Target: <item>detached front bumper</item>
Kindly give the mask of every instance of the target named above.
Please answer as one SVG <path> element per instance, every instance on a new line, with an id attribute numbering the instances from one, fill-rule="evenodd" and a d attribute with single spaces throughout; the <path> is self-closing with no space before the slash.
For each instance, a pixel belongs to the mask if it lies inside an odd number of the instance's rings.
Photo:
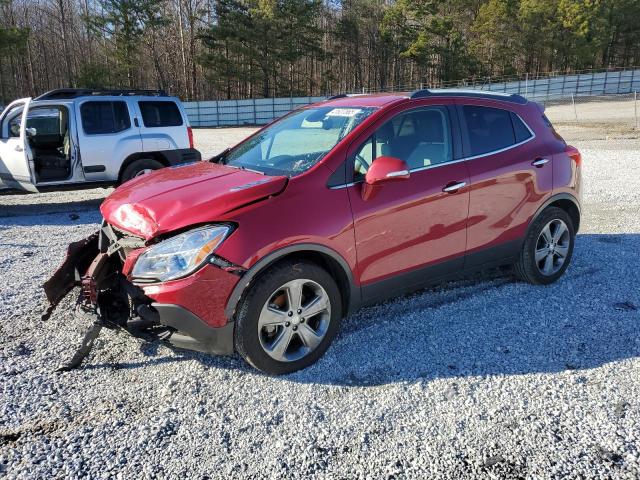
<path id="1" fill-rule="evenodd" d="M 111 242 L 104 242 L 103 232 L 97 232 L 86 239 L 70 244 L 64 263 L 43 286 L 52 310 L 74 286 L 81 285 L 81 304 L 85 314 L 91 315 L 105 327 L 121 327 L 134 334 L 146 337 L 153 336 L 168 342 L 176 347 L 209 353 L 227 355 L 233 353 L 233 335 L 234 323 L 227 318 L 224 312 L 227 301 L 242 273 L 234 269 L 226 269 L 211 262 L 186 278 L 158 284 L 134 284 L 123 272 L 124 263 L 118 248 Z"/>

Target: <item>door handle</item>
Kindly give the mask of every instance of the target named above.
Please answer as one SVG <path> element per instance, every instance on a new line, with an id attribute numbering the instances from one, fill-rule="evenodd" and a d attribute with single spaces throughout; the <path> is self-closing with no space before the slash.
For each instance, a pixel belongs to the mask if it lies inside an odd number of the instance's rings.
<path id="1" fill-rule="evenodd" d="M 465 186 L 466 186 L 466 182 L 454 182 L 447 184 L 442 190 L 443 192 L 450 193 L 454 193 L 456 192 Z"/>
<path id="2" fill-rule="evenodd" d="M 536 166 L 534 167 L 540 168 L 550 161 L 548 158 L 540 158 L 538 159 L 537 159 L 532 162 L 532 166 Z"/>
<path id="3" fill-rule="evenodd" d="M 20 152 L 24 151 L 24 149 L 21 145 L 18 145 L 15 147 L 15 151 Z"/>

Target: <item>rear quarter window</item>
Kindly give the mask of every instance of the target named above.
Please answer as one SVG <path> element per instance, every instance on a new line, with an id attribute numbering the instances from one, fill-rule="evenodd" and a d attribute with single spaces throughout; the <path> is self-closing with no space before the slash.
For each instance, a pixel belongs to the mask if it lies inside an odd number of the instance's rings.
<path id="1" fill-rule="evenodd" d="M 178 107 L 174 102 L 160 101 L 139 101 L 139 107 L 141 111 L 143 123 L 145 127 L 160 127 L 181 126 L 183 122 L 182 116 Z"/>
<path id="2" fill-rule="evenodd" d="M 129 129 L 131 125 L 129 112 L 125 101 L 89 101 L 82 104 L 80 108 L 82 124 L 84 132 L 89 135 L 98 134 L 108 134 L 117 133 Z"/>
<path id="3" fill-rule="evenodd" d="M 533 135 L 529 129 L 520 118 L 519 116 L 512 112 L 511 117 L 512 122 L 515 136 L 516 144 L 525 141 Z"/>

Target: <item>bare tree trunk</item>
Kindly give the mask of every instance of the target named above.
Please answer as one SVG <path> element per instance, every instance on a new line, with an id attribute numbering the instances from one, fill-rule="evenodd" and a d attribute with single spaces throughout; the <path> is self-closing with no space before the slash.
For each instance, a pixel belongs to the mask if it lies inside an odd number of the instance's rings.
<path id="1" fill-rule="evenodd" d="M 67 85 L 72 86 L 74 85 L 73 78 L 71 56 L 69 48 L 68 34 L 67 29 L 67 17 L 64 2 L 64 0 L 58 0 L 58 6 L 60 17 L 61 28 L 62 34 L 62 38 L 64 57 L 66 69 L 66 78 L 65 78 Z"/>

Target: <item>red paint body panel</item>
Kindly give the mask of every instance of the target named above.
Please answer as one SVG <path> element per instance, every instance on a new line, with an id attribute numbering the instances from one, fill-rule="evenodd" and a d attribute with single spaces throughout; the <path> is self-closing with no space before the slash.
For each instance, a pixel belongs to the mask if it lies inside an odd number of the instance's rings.
<path id="1" fill-rule="evenodd" d="M 262 258 L 274 251 L 295 244 L 311 243 L 329 248 L 342 257 L 352 270 L 356 270 L 356 254 L 354 242 L 353 223 L 346 189 L 331 189 L 326 186 L 326 182 L 331 172 L 323 167 L 315 173 L 311 171 L 290 180 L 283 194 L 233 212 L 219 220 L 235 221 L 240 227 L 217 249 L 217 254 L 230 261 L 249 269 Z"/>
<path id="2" fill-rule="evenodd" d="M 193 225 L 208 222 L 238 207 L 281 192 L 288 181 L 286 177 L 272 177 L 206 162 L 199 162 L 181 167 L 161 169 L 127 182 L 111 194 L 103 203 L 100 208 L 102 214 L 114 226 L 141 236 L 148 240 L 159 235 Z"/>
<path id="3" fill-rule="evenodd" d="M 384 279 L 420 267 L 458 257 L 461 268 L 465 247 L 469 191 L 465 188 L 453 194 L 443 193 L 442 188 L 453 181 L 467 182 L 468 176 L 464 162 L 411 173 L 408 179 L 381 186 L 375 196 L 366 201 L 362 199 L 362 185 L 358 184 L 348 188 L 355 224 L 356 246 L 358 257 L 358 276 L 364 284 Z"/>
<path id="4" fill-rule="evenodd" d="M 178 305 L 185 308 L 195 314 L 211 327 L 223 327 L 228 321 L 224 312 L 226 304 L 233 289 L 240 279 L 238 276 L 211 265 L 207 265 L 185 278 L 153 285 L 139 285 L 148 297 L 157 303 Z"/>

